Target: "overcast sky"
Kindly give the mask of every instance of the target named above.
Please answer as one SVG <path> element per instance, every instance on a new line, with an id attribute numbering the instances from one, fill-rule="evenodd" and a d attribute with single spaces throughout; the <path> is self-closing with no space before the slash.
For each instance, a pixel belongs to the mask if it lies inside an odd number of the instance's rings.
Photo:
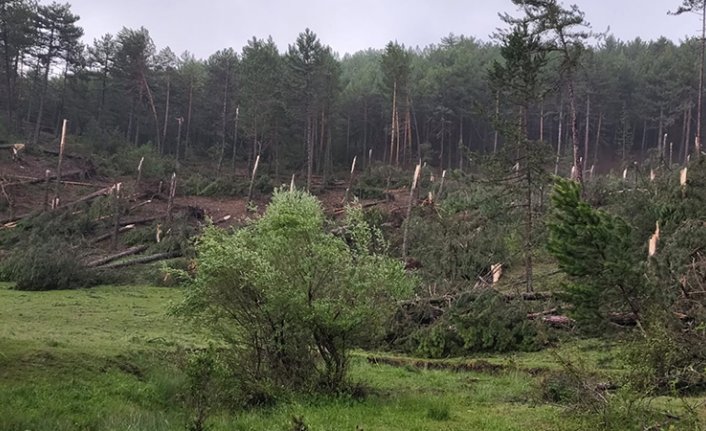
<path id="1" fill-rule="evenodd" d="M 219 49 L 231 47 L 238 51 L 254 36 L 264 38 L 271 35 L 282 51 L 306 28 L 312 29 L 322 41 L 341 55 L 369 48 L 383 48 L 388 41 L 394 40 L 412 47 L 438 43 L 441 38 L 451 33 L 487 40 L 497 27 L 502 26 L 497 13 L 516 11 L 510 0 L 311 0 L 300 2 L 281 0 L 68 0 L 72 5 L 72 10 L 81 17 L 80 24 L 85 30 L 84 42 L 90 43 L 104 33 L 116 34 L 122 27 L 137 28 L 143 26 L 148 29 L 158 49 L 168 46 L 178 54 L 187 50 L 204 59 Z M 700 17 L 694 13 L 676 17 L 667 15 L 667 11 L 676 7 L 682 0 L 576 0 L 565 4 L 575 3 L 582 9 L 595 31 L 604 31 L 609 27 L 612 34 L 623 40 L 631 40 L 638 36 L 646 40 L 665 36 L 677 42 L 700 32 Z"/>

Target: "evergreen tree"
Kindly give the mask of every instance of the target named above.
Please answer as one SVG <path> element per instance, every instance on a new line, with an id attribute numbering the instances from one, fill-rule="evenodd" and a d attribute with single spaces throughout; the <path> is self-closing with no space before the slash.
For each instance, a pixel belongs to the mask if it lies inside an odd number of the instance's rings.
<path id="1" fill-rule="evenodd" d="M 580 197 L 580 185 L 572 181 L 560 179 L 556 183 L 552 197 L 553 206 L 549 228 L 548 250 L 557 259 L 560 269 L 569 276 L 570 282 L 564 286 L 567 299 L 575 308 L 574 312 L 577 318 L 585 323 L 599 326 L 606 323 L 610 314 L 615 312 L 626 311 L 633 313 L 638 322 L 642 317 L 642 301 L 647 294 L 642 277 L 642 251 L 635 248 L 631 227 L 622 219 L 601 210 L 594 209 Z"/>

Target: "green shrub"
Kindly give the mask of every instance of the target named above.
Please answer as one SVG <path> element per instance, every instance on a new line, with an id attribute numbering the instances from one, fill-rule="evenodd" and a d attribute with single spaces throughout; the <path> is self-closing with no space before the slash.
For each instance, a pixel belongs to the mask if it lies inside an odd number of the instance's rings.
<path id="1" fill-rule="evenodd" d="M 208 417 L 220 401 L 218 397 L 222 394 L 220 390 L 223 385 L 223 376 L 224 372 L 222 360 L 218 356 L 216 349 L 211 346 L 205 350 L 198 350 L 191 354 L 186 363 L 185 370 L 187 381 L 184 401 L 190 417 L 187 429 L 191 431 L 204 431 L 208 429 L 207 424 Z"/>
<path id="2" fill-rule="evenodd" d="M 317 388 L 336 391 L 344 386 L 348 368 L 348 352 L 357 342 L 382 331 L 382 324 L 393 304 L 393 299 L 403 297 L 411 291 L 412 281 L 405 273 L 400 262 L 370 251 L 376 232 L 363 222 L 362 210 L 352 208 L 346 221 L 351 233 L 351 245 L 324 230 L 324 214 L 319 202 L 312 196 L 300 191 L 290 192 L 276 191 L 270 204 L 262 217 L 246 227 L 231 233 L 212 227 L 206 229 L 197 246 L 197 273 L 183 303 L 176 311 L 189 317 L 202 319 L 232 347 L 229 365 L 244 398 L 271 399 L 271 387 L 305 391 Z"/>

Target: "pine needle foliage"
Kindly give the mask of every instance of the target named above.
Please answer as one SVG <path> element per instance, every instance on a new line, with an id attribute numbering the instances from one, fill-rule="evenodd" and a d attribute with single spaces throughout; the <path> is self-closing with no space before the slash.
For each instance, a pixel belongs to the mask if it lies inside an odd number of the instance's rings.
<path id="1" fill-rule="evenodd" d="M 558 179 L 552 197 L 553 209 L 548 225 L 549 229 L 548 250 L 558 261 L 559 268 L 570 277 L 570 282 L 564 286 L 566 296 L 569 302 L 575 306 L 575 317 L 584 323 L 598 327 L 606 323 L 608 314 L 623 311 L 632 312 L 639 318 L 641 311 L 640 303 L 646 292 L 646 288 L 641 276 L 643 267 L 641 250 L 635 250 L 631 236 L 632 229 L 624 220 L 607 212 L 593 208 L 580 198 L 580 185 L 573 181 Z"/>

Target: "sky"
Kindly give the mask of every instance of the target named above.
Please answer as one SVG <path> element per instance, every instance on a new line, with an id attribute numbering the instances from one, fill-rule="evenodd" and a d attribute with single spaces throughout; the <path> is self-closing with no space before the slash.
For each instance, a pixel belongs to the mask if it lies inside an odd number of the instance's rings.
<path id="1" fill-rule="evenodd" d="M 206 58 L 220 49 L 231 47 L 238 51 L 253 37 L 266 38 L 271 35 L 281 50 L 285 50 L 306 27 L 317 33 L 320 40 L 341 55 L 369 48 L 382 49 L 388 41 L 395 40 L 409 47 L 422 47 L 439 41 L 451 33 L 487 40 L 496 29 L 503 26 L 497 12 L 516 12 L 510 0 L 308 0 L 304 2 L 280 0 L 65 0 L 72 4 L 72 11 L 81 17 L 79 22 L 85 31 L 84 42 L 89 43 L 106 33 L 117 34 L 122 27 L 137 28 L 143 26 L 148 29 L 158 49 L 168 46 L 178 55 L 187 49 L 198 58 Z M 679 16 L 668 16 L 667 11 L 678 6 L 682 0 L 574 0 L 565 4 L 577 4 L 584 12 L 594 31 L 603 32 L 608 30 L 620 40 L 631 40 L 638 37 L 649 41 L 664 36 L 676 42 L 700 33 L 700 15 L 689 13 Z"/>

